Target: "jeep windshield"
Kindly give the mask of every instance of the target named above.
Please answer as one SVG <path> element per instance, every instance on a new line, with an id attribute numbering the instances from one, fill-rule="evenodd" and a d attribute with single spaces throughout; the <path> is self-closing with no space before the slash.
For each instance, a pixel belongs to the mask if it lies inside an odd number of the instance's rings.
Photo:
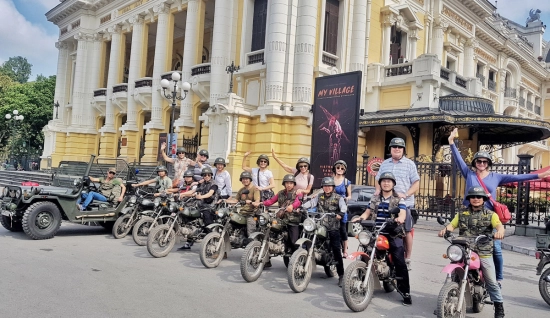
<path id="1" fill-rule="evenodd" d="M 65 187 L 69 188 L 74 186 L 74 179 L 81 179 L 84 175 L 88 166 L 88 162 L 68 161 L 62 161 L 56 169 L 53 175 L 52 181 L 52 185 L 60 187 Z"/>

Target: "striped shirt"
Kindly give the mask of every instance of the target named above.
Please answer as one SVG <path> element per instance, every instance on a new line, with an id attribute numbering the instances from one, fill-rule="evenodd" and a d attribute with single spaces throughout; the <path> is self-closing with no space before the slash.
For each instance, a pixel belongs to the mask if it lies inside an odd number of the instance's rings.
<path id="1" fill-rule="evenodd" d="M 390 207 L 389 209 L 391 195 L 387 198 L 384 198 L 381 194 L 380 196 L 380 201 L 378 204 L 378 212 L 376 216 L 376 228 L 379 229 L 386 220 L 387 218 L 391 218 L 391 215 L 389 213 Z M 405 203 L 403 199 L 400 199 L 399 202 L 398 207 L 403 210 L 407 209 L 406 208 Z M 371 213 L 375 212 L 374 211 L 374 208 L 371 203 Z"/>
<path id="2" fill-rule="evenodd" d="M 410 188 L 412 184 L 420 179 L 417 171 L 416 164 L 411 160 L 403 156 L 396 164 L 391 157 L 382 162 L 376 177 L 376 181 L 378 182 L 380 175 L 385 172 L 392 172 L 396 179 L 395 192 L 400 193 L 406 194 Z M 407 207 L 415 207 L 414 194 L 405 198 L 405 203 Z"/>

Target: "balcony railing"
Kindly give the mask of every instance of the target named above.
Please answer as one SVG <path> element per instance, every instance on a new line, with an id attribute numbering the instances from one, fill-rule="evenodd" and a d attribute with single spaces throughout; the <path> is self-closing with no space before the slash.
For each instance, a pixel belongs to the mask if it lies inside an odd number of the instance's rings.
<path id="1" fill-rule="evenodd" d="M 440 77 L 446 80 L 449 80 L 449 76 L 451 71 L 449 69 L 445 68 L 442 67 L 440 71 Z"/>
<path id="2" fill-rule="evenodd" d="M 461 87 L 466 88 L 466 81 L 467 83 L 466 79 L 461 77 L 457 74 L 455 79 L 455 83 L 456 85 Z"/>
<path id="3" fill-rule="evenodd" d="M 488 80 L 488 89 L 494 92 L 496 92 L 496 84 L 493 80 L 489 79 Z"/>
<path id="4" fill-rule="evenodd" d="M 485 81 L 485 76 L 481 73 L 477 73 L 476 76 L 482 83 L 483 88 L 484 87 L 486 86 Z"/>
<path id="5" fill-rule="evenodd" d="M 527 101 L 527 108 L 529 111 L 533 111 L 533 106 L 534 106 L 533 102 L 529 101 Z"/>
<path id="6" fill-rule="evenodd" d="M 336 67 L 336 64 L 339 58 L 338 57 L 327 52 L 323 52 L 322 56 L 322 60 L 323 64 L 328 65 L 334 67 Z"/>
<path id="7" fill-rule="evenodd" d="M 135 88 L 148 87 L 152 87 L 152 79 L 140 79 L 135 81 Z"/>
<path id="8" fill-rule="evenodd" d="M 247 65 L 260 63 L 264 64 L 264 50 L 260 50 L 258 51 L 252 52 L 247 55 Z"/>
<path id="9" fill-rule="evenodd" d="M 505 88 L 504 97 L 514 98 L 517 98 L 517 90 L 514 88 L 507 87 Z"/>
<path id="10" fill-rule="evenodd" d="M 118 84 L 113 86 L 113 93 L 125 92 L 129 91 L 128 90 L 127 84 Z"/>
<path id="11" fill-rule="evenodd" d="M 534 109 L 535 109 L 535 113 L 538 115 L 541 115 L 541 107 L 536 105 Z"/>
<path id="12" fill-rule="evenodd" d="M 172 81 L 172 73 L 175 71 L 172 71 L 168 72 L 161 74 L 161 79 L 166 79 L 170 81 L 171 79 Z M 182 73 L 181 71 L 176 71 L 180 74 L 180 78 Z"/>
<path id="13" fill-rule="evenodd" d="M 519 101 L 519 105 L 524 107 L 525 105 L 525 101 L 526 101 L 524 97 L 522 96 L 520 96 Z"/>
<path id="14" fill-rule="evenodd" d="M 412 74 L 412 62 L 407 62 L 409 63 L 396 64 L 390 65 L 385 67 L 385 76 L 388 77 L 397 76 L 401 75 Z"/>
<path id="15" fill-rule="evenodd" d="M 204 74 L 209 74 L 211 71 L 211 67 L 210 63 L 203 63 L 205 64 L 201 64 L 197 65 L 191 69 L 191 75 L 194 76 Z"/>
<path id="16" fill-rule="evenodd" d="M 94 95 L 92 96 L 97 97 L 102 96 L 106 96 L 106 90 L 105 88 L 102 88 L 94 90 Z"/>

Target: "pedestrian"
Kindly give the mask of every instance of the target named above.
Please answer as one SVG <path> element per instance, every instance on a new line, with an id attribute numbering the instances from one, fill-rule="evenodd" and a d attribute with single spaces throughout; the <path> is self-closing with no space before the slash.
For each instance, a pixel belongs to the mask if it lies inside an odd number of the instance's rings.
<path id="1" fill-rule="evenodd" d="M 256 162 L 259 168 L 251 168 L 245 164 L 247 158 L 251 152 L 249 151 L 244 154 L 242 165 L 242 169 L 247 172 L 251 173 L 253 180 L 253 184 L 260 190 L 261 194 L 261 200 L 264 201 L 269 199 L 274 196 L 273 188 L 275 188 L 275 184 L 273 174 L 268 168 L 269 164 L 269 159 L 267 155 L 261 153 Z"/>
<path id="2" fill-rule="evenodd" d="M 347 164 L 344 160 L 339 160 L 334 163 L 332 168 L 333 176 L 335 184 L 335 192 L 342 197 L 348 202 L 351 198 L 351 181 L 346 178 L 345 176 L 347 169 Z M 343 257 L 346 258 L 348 257 L 347 249 L 348 251 L 348 233 L 347 228 L 348 216 L 347 211 L 341 221 L 340 228 L 341 239 L 342 243 Z"/>
<path id="3" fill-rule="evenodd" d="M 453 140 L 458 136 L 458 130 L 456 127 L 451 133 L 448 139 L 453 158 L 458 164 L 461 172 L 466 181 L 466 189 L 482 186 L 479 181 L 480 178 L 489 192 L 490 197 L 496 198 L 496 188 L 500 185 L 512 182 L 519 182 L 537 179 L 542 179 L 550 175 L 550 170 L 540 174 L 524 174 L 520 175 L 510 174 L 500 174 L 489 171 L 492 164 L 491 156 L 486 152 L 476 152 L 471 163 L 471 168 L 465 163 Z M 494 241 L 493 257 L 496 269 L 496 278 L 500 287 L 503 279 L 503 260 L 501 242 L 500 238 Z M 488 210 L 495 211 L 491 200 L 486 200 L 484 204 Z M 471 204 L 466 198 L 466 194 L 462 204 L 467 207 Z"/>
<path id="4" fill-rule="evenodd" d="M 378 183 L 380 176 L 385 172 L 392 172 L 396 180 L 395 190 L 400 198 L 404 199 L 406 206 L 406 218 L 404 226 L 406 231 L 405 244 L 405 259 L 408 269 L 411 270 L 411 261 L 413 241 L 413 227 L 414 223 L 411 214 L 411 209 L 413 209 L 415 204 L 414 195 L 419 189 L 419 177 L 416 165 L 413 161 L 405 157 L 405 142 L 402 138 L 396 137 L 391 140 L 389 146 L 391 150 L 391 158 L 384 160 L 380 166 L 376 179 L 377 183 L 375 184 L 376 188 L 374 195 L 380 195 L 380 186 Z"/>
<path id="5" fill-rule="evenodd" d="M 213 179 L 217 186 L 220 191 L 220 199 L 227 199 L 231 197 L 232 193 L 232 185 L 230 173 L 225 169 L 226 165 L 226 160 L 220 157 L 215 159 L 214 163 L 215 169 Z"/>
<path id="6" fill-rule="evenodd" d="M 307 158 L 303 157 L 298 160 L 296 164 L 296 168 L 292 168 L 286 164 L 276 156 L 275 152 L 272 148 L 272 156 L 287 173 L 294 174 L 296 182 L 297 195 L 306 195 L 311 193 L 312 188 L 314 180 L 314 176 L 310 172 L 310 163 Z"/>

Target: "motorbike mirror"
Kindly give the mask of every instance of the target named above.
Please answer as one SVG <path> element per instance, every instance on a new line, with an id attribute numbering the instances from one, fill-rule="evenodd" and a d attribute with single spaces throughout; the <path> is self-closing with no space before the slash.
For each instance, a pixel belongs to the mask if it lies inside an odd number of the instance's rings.
<path id="1" fill-rule="evenodd" d="M 437 217 L 437 221 L 440 225 L 444 225 L 445 223 L 444 219 L 440 216 Z"/>
<path id="2" fill-rule="evenodd" d="M 135 169 L 135 174 L 137 175 L 139 173 L 139 169 Z"/>
<path id="3" fill-rule="evenodd" d="M 390 214 L 394 215 L 398 215 L 400 213 L 400 209 L 397 207 L 393 208 L 390 212 Z"/>

